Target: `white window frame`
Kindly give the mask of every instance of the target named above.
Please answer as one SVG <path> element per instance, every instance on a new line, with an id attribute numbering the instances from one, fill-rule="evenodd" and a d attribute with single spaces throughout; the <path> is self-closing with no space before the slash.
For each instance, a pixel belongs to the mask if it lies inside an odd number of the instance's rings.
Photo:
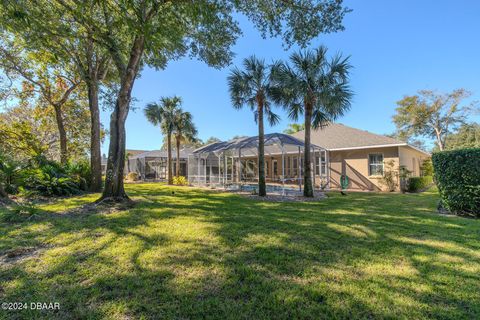
<path id="1" fill-rule="evenodd" d="M 370 153 L 369 152 L 367 161 L 368 163 L 368 173 L 369 177 L 380 177 L 383 175 L 384 171 L 384 159 L 385 161 L 384 154 L 382 153 Z M 372 174 L 371 169 L 370 155 L 371 156 L 373 156 L 374 155 L 376 156 L 381 155 L 382 159 L 381 163 L 382 169 L 382 174 Z M 380 164 L 374 164 L 377 166 Z"/>

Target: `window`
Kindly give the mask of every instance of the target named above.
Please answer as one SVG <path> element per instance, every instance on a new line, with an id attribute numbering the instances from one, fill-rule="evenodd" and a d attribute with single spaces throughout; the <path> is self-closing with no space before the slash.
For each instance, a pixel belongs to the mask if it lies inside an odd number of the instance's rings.
<path id="1" fill-rule="evenodd" d="M 370 154 L 369 157 L 369 175 L 372 176 L 379 176 L 383 175 L 383 154 Z"/>
<path id="2" fill-rule="evenodd" d="M 320 150 L 319 155 L 316 156 L 315 161 L 315 174 L 323 176 L 326 175 L 327 170 L 326 165 L 326 151 L 321 151 Z"/>

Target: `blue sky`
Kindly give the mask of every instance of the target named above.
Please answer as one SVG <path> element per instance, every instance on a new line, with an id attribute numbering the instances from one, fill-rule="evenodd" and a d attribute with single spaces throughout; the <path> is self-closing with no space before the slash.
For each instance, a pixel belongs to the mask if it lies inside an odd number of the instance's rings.
<path id="1" fill-rule="evenodd" d="M 478 35 L 480 28 L 480 1 L 439 0 L 398 0 L 394 1 L 370 0 L 350 0 L 345 4 L 354 10 L 344 20 L 345 32 L 321 36 L 312 42 L 311 48 L 323 44 L 327 46 L 332 54 L 338 52 L 351 56 L 352 71 L 351 86 L 355 94 L 350 112 L 338 121 L 347 125 L 382 134 L 395 131 L 391 119 L 397 102 L 405 95 L 413 94 L 420 89 L 431 89 L 447 91 L 462 87 L 473 92 L 472 99 L 480 100 L 480 61 L 478 57 L 480 46 Z M 183 59 L 170 62 L 165 70 L 157 71 L 147 68 L 143 70 L 141 78 L 136 81 L 133 93 L 137 100 L 134 111 L 130 113 L 127 122 L 127 148 L 151 150 L 160 148 L 162 138 L 159 129 L 148 123 L 142 113 L 146 103 L 157 100 L 162 96 L 179 95 L 184 99 L 183 107 L 192 113 L 202 139 L 215 136 L 221 139 L 228 139 L 235 135 L 256 135 L 257 129 L 250 109 L 239 110 L 232 109 L 226 81 L 230 68 L 219 70 L 211 68 L 196 60 Z M 259 34 L 246 19 L 240 19 L 243 35 L 234 47 L 236 55 L 232 65 L 239 65 L 244 57 L 254 54 L 267 60 L 286 59 L 294 48 L 286 52 L 280 39 L 262 39 Z M 290 121 L 279 108 L 282 119 L 280 124 L 274 127 L 267 127 L 266 132 L 282 132 Z M 102 122 L 108 129 L 109 115 L 106 111 L 102 115 Z M 108 149 L 108 138 L 101 149 L 106 153 Z"/>

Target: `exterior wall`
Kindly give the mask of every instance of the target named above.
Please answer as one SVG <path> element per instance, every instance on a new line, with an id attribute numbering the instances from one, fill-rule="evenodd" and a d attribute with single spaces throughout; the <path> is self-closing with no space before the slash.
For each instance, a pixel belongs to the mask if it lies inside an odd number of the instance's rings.
<path id="1" fill-rule="evenodd" d="M 420 167 L 422 163 L 425 159 L 429 158 L 429 156 L 415 149 L 408 147 L 399 147 L 399 152 L 400 166 L 404 167 L 411 172 L 411 176 L 420 176 L 421 172 L 420 171 Z"/>
<path id="2" fill-rule="evenodd" d="M 348 189 L 362 191 L 385 191 L 387 188 L 381 176 L 369 176 L 369 154 L 383 154 L 384 170 L 388 170 L 387 163 L 392 162 L 393 165 L 392 170 L 398 171 L 399 166 L 405 166 L 408 170 L 412 171 L 412 175 L 419 175 L 421 162 L 429 156 L 410 147 L 402 147 L 395 146 L 389 147 L 333 151 L 328 152 L 327 158 L 329 162 L 328 172 L 331 189 L 341 189 L 340 180 L 341 175 L 347 175 L 349 182 Z M 266 179 L 268 183 L 279 183 L 282 176 L 282 155 L 265 155 L 266 169 Z M 298 173 L 301 172 L 298 167 L 299 161 L 303 160 L 303 156 L 299 159 L 298 154 L 286 154 L 285 157 L 286 164 L 285 173 L 286 184 L 298 185 L 299 179 Z M 242 157 L 242 168 L 246 161 L 252 161 L 255 166 L 255 172 L 256 174 L 257 157 Z M 319 188 L 322 181 L 317 169 L 316 171 L 315 182 L 316 187 Z M 274 174 L 274 162 L 277 161 L 277 174 Z M 312 164 L 314 162 L 319 153 L 316 153 L 315 158 L 312 153 Z M 237 174 L 237 161 L 235 161 L 235 177 Z M 293 167 L 293 159 L 296 159 L 297 167 Z M 257 181 L 256 175 L 251 181 Z M 397 184 L 399 185 L 398 177 L 397 175 Z"/>
<path id="3" fill-rule="evenodd" d="M 395 168 L 399 167 L 399 147 L 385 147 L 383 148 L 359 149 L 353 150 L 331 151 L 329 153 L 330 167 L 330 187 L 335 189 L 337 188 L 341 188 L 340 181 L 341 175 L 347 175 L 349 182 L 348 189 L 357 190 L 361 190 L 378 191 L 385 190 L 381 177 L 369 175 L 369 166 L 368 162 L 369 154 L 383 154 L 384 164 L 392 160 Z"/>

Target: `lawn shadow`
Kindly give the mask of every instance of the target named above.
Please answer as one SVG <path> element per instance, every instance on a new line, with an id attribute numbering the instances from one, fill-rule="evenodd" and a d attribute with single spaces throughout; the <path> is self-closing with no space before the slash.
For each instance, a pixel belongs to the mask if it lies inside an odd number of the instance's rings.
<path id="1" fill-rule="evenodd" d="M 6 301 L 27 297 L 34 299 L 58 298 L 65 308 L 59 313 L 45 313 L 43 318 L 214 318 L 276 318 L 281 319 L 304 318 L 477 318 L 480 314 L 477 293 L 480 289 L 479 265 L 480 227 L 476 221 L 434 215 L 436 198 L 426 195 L 379 194 L 350 194 L 344 198 L 334 193 L 325 201 L 304 203 L 277 203 L 257 201 L 235 195 L 194 189 L 143 186 L 130 193 L 139 205 L 127 211 L 106 214 L 99 212 L 86 215 L 60 216 L 53 213 L 44 220 L 20 224 L 16 227 L 1 227 L 8 235 L 0 238 L 0 248 L 23 245 L 20 237 L 25 236 L 30 245 L 48 242 L 53 247 L 38 257 L 0 270 L 2 281 L 9 284 L 0 291 L 0 297 Z M 28 313 L 28 317 L 33 318 L 39 314 Z"/>

